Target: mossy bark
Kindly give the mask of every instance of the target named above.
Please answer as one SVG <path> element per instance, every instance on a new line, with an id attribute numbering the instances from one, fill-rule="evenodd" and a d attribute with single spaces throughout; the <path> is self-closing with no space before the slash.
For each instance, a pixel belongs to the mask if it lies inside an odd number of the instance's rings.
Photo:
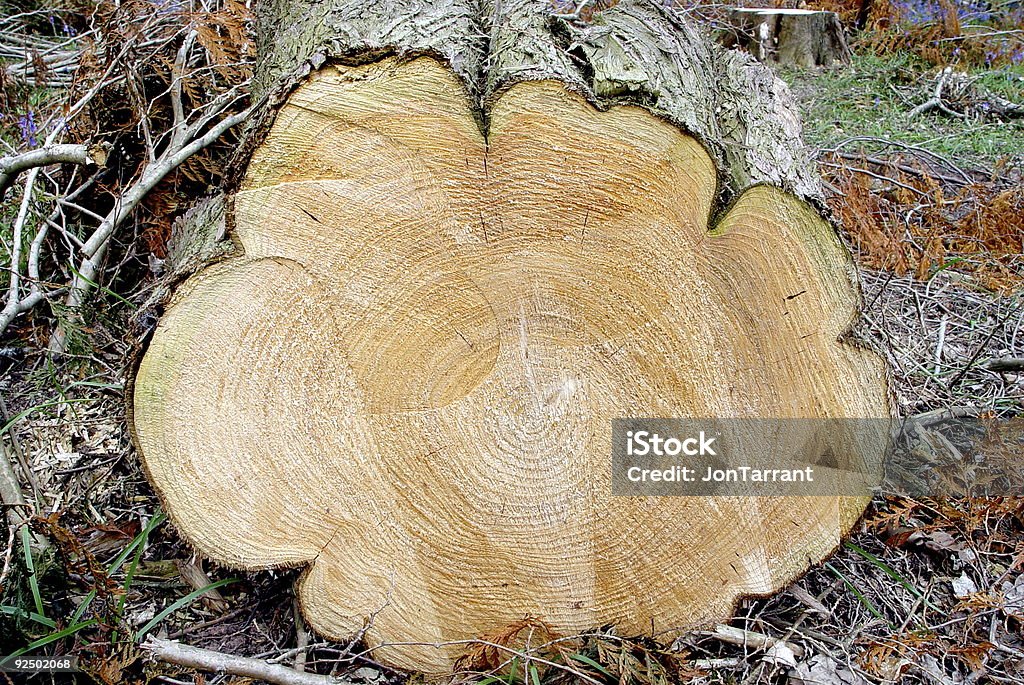
<path id="1" fill-rule="evenodd" d="M 624 0 L 587 23 L 556 18 L 547 0 L 527 0 L 522 2 L 451 0 L 430 3 L 417 0 L 337 0 L 330 2 L 307 0 L 267 0 L 259 6 L 257 25 L 259 58 L 253 96 L 265 103 L 253 120 L 234 164 L 236 180 L 272 122 L 275 111 L 295 86 L 326 62 L 365 63 L 389 55 L 430 55 L 442 60 L 459 76 L 477 103 L 485 132 L 489 105 L 502 90 L 519 81 L 557 79 L 601 109 L 624 103 L 641 105 L 698 138 L 715 158 L 720 177 L 719 204 L 724 205 L 745 188 L 765 183 L 788 191 L 822 209 L 820 184 L 803 141 L 796 105 L 785 84 L 768 69 L 742 54 L 724 50 L 680 11 L 653 0 Z"/>

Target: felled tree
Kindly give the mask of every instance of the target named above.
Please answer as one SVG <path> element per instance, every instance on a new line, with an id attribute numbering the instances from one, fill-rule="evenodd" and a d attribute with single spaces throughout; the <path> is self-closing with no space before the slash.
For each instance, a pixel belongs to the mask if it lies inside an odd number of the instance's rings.
<path id="1" fill-rule="evenodd" d="M 767 69 L 718 48 L 661 2 L 625 1 L 585 22 L 554 17 L 548 3 L 266 1 L 259 17 L 260 58 L 257 93 L 266 103 L 251 123 L 227 210 L 196 212 L 180 233 L 173 268 L 194 273 L 173 293 L 136 374 L 132 421 L 145 466 L 178 529 L 206 556 L 242 569 L 303 565 L 299 600 L 312 627 L 340 639 L 364 627 L 379 660 L 430 672 L 448 668 L 464 645 L 428 646 L 488 634 L 529 614 L 567 633 L 615 622 L 622 633 L 671 630 L 727 615 L 739 595 L 774 591 L 833 549 L 864 508 L 857 498 L 623 498 L 609 495 L 610 421 L 621 416 L 875 417 L 890 414 L 883 364 L 875 354 L 843 341 L 859 305 L 850 257 L 819 212 L 819 190 L 788 91 Z M 228 257 L 217 237 L 225 221 L 235 247 Z"/>

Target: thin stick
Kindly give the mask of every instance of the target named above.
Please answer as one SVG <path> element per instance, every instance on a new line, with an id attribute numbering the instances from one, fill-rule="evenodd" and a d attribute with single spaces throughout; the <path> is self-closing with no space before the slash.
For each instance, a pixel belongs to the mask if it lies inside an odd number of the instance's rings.
<path id="1" fill-rule="evenodd" d="M 963 114 L 950 110 L 942 101 L 942 94 L 946 81 L 952 73 L 952 67 L 946 67 L 941 73 L 937 81 L 933 97 L 912 110 L 907 116 L 911 119 L 921 114 L 937 108 L 950 115 L 959 118 L 964 118 Z"/>
<path id="2" fill-rule="evenodd" d="M 454 640 L 442 642 L 418 642 L 414 641 L 402 642 L 393 642 L 369 647 L 356 657 L 361 658 L 381 648 L 400 646 L 419 646 L 440 648 L 448 646 L 475 645 L 481 645 L 517 656 L 525 660 L 530 660 L 570 674 L 592 685 L 602 685 L 601 681 L 580 671 L 566 665 L 532 655 L 526 652 L 508 646 L 482 639 L 467 639 L 463 640 Z"/>
<path id="3" fill-rule="evenodd" d="M 935 363 L 934 370 L 934 375 L 939 376 L 941 372 L 944 345 L 945 341 L 947 328 L 949 319 L 945 314 L 941 320 L 938 335 L 937 345 L 935 349 L 934 358 Z"/>
<path id="4" fill-rule="evenodd" d="M 25 521 L 18 510 L 28 507 L 19 481 L 15 473 L 10 460 L 6 453 L 6 446 L 4 446 L 4 454 L 0 462 L 0 501 L 7 510 L 8 521 L 12 531 Z"/>
<path id="5" fill-rule="evenodd" d="M 300 610 L 298 599 L 294 597 L 293 602 L 293 609 L 295 620 L 295 626 L 297 642 L 296 652 L 294 656 L 294 669 L 301 672 L 305 670 L 306 653 L 309 642 L 309 635 Z"/>
<path id="6" fill-rule="evenodd" d="M 257 659 L 226 654 L 149 636 L 141 647 L 155 658 L 164 662 L 210 672 L 227 674 L 263 680 L 274 685 L 351 685 L 350 681 L 323 675 L 300 672 L 279 664 L 274 664 Z"/>
<path id="7" fill-rule="evenodd" d="M 15 456 L 25 478 L 31 487 L 32 493 L 34 500 L 37 504 L 41 502 L 40 487 L 22 448 L 15 429 L 16 427 L 13 423 L 8 425 L 7 432 L 10 437 Z M 0 421 L 6 426 L 11 420 L 11 416 L 5 400 L 0 396 Z"/>
<path id="8" fill-rule="evenodd" d="M 576 5 L 574 11 L 570 13 L 552 13 L 551 17 L 555 18 L 569 20 L 580 20 L 582 11 L 592 4 L 594 0 L 581 0 Z"/>
<path id="9" fill-rule="evenodd" d="M 12 237 L 11 260 L 12 269 L 9 284 L 6 306 L 4 310 L 4 314 L 17 308 L 19 301 L 20 274 L 19 269 L 21 257 L 22 240 L 22 234 L 31 202 L 35 182 L 39 172 L 39 167 L 34 167 L 30 172 L 26 180 L 25 188 L 21 203 L 13 225 Z"/>
<path id="10" fill-rule="evenodd" d="M 1011 309 L 1002 319 L 1000 319 L 996 324 L 988 335 L 977 347 L 974 353 L 960 372 L 950 382 L 949 387 L 955 388 L 958 384 L 970 370 L 981 355 L 988 344 L 999 330 L 1003 327 L 1013 314 L 1019 310 L 1024 302 Z"/>
<path id="11" fill-rule="evenodd" d="M 999 359 L 993 359 L 987 362 L 984 366 L 987 370 L 1000 373 L 1008 372 L 1012 373 L 1024 371 L 1024 358 L 1003 358 Z"/>
<path id="12" fill-rule="evenodd" d="M 229 129 L 242 122 L 255 107 L 255 105 L 243 111 L 222 119 L 208 131 L 179 148 L 165 150 L 155 163 L 145 166 L 139 178 L 117 201 L 107 216 L 85 242 L 82 251 L 84 256 L 71 283 L 65 305 L 69 310 L 76 311 L 81 307 L 97 279 L 110 237 L 121 223 L 160 181 L 194 154 L 216 141 Z M 59 326 L 51 336 L 50 351 L 61 355 L 66 349 L 67 331 Z M 210 122 L 211 117 L 203 119 L 189 127 L 187 138 L 198 133 L 201 128 Z"/>
<path id="13" fill-rule="evenodd" d="M 3 568 L 0 571 L 0 593 L 4 592 L 6 579 L 10 571 L 14 547 L 15 537 L 17 526 L 11 525 L 9 529 L 7 546 L 4 558 Z"/>

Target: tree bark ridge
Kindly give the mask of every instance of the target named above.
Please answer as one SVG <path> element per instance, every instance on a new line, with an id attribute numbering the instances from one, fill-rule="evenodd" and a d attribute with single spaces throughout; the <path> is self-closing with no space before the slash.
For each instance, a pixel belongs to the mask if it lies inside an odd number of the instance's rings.
<path id="1" fill-rule="evenodd" d="M 429 3 L 418 0 L 390 0 L 369 4 L 362 0 L 340 0 L 326 3 L 309 0 L 265 0 L 258 11 L 259 60 L 254 86 L 254 98 L 267 100 L 249 128 L 235 164 L 237 177 L 272 121 L 274 112 L 296 85 L 329 60 L 356 63 L 373 61 L 388 53 L 411 57 L 430 54 L 446 64 L 460 77 L 486 122 L 488 108 L 505 89 L 521 81 L 558 80 L 602 109 L 621 104 L 641 105 L 698 138 L 714 158 L 719 170 L 719 205 L 724 205 L 746 188 L 763 183 L 779 187 L 823 209 L 821 185 L 802 137 L 796 106 L 787 86 L 767 68 L 746 55 L 721 49 L 680 11 L 653 0 L 626 0 L 596 15 L 592 23 L 555 18 L 548 0 L 447 0 Z"/>

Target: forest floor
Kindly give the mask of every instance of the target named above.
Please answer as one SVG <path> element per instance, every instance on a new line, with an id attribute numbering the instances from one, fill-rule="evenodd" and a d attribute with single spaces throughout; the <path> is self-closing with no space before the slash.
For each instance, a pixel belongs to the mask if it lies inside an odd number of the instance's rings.
<path id="1" fill-rule="evenodd" d="M 377 664 L 361 645 L 330 642 L 307 632 L 295 605 L 293 589 L 298 571 L 232 572 L 198 559 L 164 519 L 130 442 L 124 411 L 125 379 L 133 357 L 139 284 L 120 281 L 117 291 L 102 291 L 76 350 L 56 363 L 45 351 L 48 331 L 37 322 L 20 328 L 0 345 L 0 431 L 5 457 L 19 464 L 37 515 L 29 527 L 5 529 L 0 574 L 0 653 L 34 645 L 34 653 L 80 656 L 90 673 L 76 682 L 246 683 L 244 678 L 221 675 L 201 679 L 191 670 L 146 661 L 137 645 L 148 633 L 223 652 L 301 665 L 308 671 L 339 674 L 356 683 L 399 683 L 408 679 Z M 916 418 L 916 441 L 934 463 L 964 462 L 956 421 L 965 417 L 1006 421 L 1022 413 L 1024 373 L 993 363 L 1024 358 L 1024 254 L 1024 118 L 997 119 L 986 115 L 981 100 L 964 101 L 961 118 L 938 111 L 910 114 L 933 94 L 943 67 L 908 50 L 883 46 L 869 36 L 854 43 L 854 63 L 824 70 L 782 70 L 803 108 L 807 140 L 817 147 L 834 213 L 855 230 L 846 236 L 861 269 L 865 315 L 861 331 L 891 362 L 901 415 Z M 566 643 L 569 648 L 523 644 L 547 629 L 536 621 L 513 627 L 500 638 L 521 653 L 511 660 L 480 649 L 455 681 L 502 685 L 554 685 L 591 679 L 610 684 L 731 683 L 855 684 L 900 682 L 945 685 L 1024 682 L 1024 500 L 1012 497 L 910 497 L 880 492 L 857 529 L 832 557 L 776 596 L 743 601 L 730 624 L 688 633 L 670 644 L 601 630 Z M 963 67 L 987 93 L 1024 104 L 1024 65 L 1011 59 Z M 38 676 L 33 682 L 73 682 L 68 675 Z"/>

